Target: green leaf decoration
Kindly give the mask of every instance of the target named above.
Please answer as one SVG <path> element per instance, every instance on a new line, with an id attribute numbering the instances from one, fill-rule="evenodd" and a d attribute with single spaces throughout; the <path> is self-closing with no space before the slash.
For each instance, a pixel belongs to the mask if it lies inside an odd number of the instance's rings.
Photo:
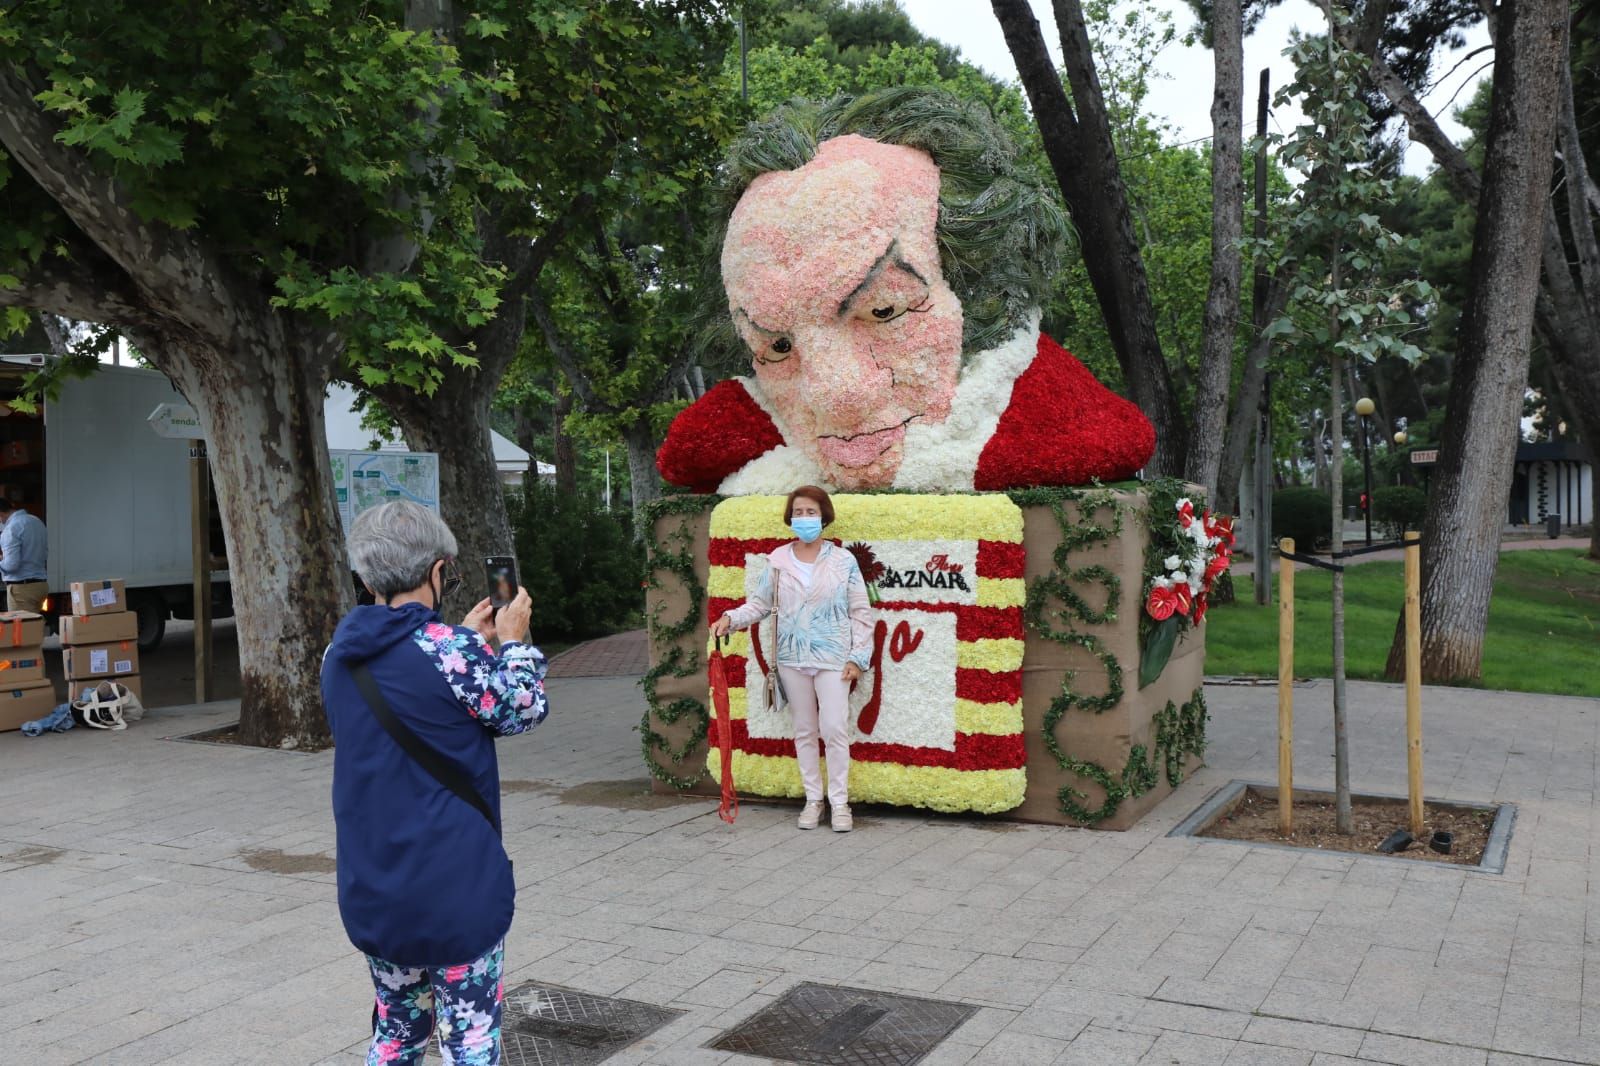
<path id="1" fill-rule="evenodd" d="M 1139 674 L 1139 688 L 1143 689 L 1159 678 L 1170 658 L 1175 646 L 1179 627 L 1177 615 L 1163 621 L 1152 629 L 1142 650 Z"/>

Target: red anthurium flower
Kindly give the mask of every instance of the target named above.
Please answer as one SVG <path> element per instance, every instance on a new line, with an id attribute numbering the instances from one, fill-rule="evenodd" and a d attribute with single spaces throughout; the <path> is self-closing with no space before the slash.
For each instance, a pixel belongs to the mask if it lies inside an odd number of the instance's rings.
<path id="1" fill-rule="evenodd" d="M 1192 524 L 1194 520 L 1194 508 L 1192 502 L 1184 499 L 1178 508 L 1180 526 L 1187 530 Z"/>
<path id="2" fill-rule="evenodd" d="M 1176 613 L 1183 615 L 1189 614 L 1193 603 L 1193 594 L 1187 583 L 1179 583 L 1171 590 L 1175 604 Z"/>
<path id="3" fill-rule="evenodd" d="M 1208 599 L 1206 594 L 1203 593 L 1195 599 L 1193 621 L 1197 625 L 1202 621 L 1208 606 Z"/>
<path id="4" fill-rule="evenodd" d="M 1150 616 L 1157 621 L 1164 621 L 1171 617 L 1177 611 L 1177 603 L 1172 589 L 1165 589 L 1158 587 L 1151 590 L 1145 609 Z"/>

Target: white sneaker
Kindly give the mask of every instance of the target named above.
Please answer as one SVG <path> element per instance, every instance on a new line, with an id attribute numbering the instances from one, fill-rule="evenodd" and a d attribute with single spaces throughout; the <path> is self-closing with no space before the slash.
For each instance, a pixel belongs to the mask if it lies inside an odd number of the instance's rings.
<path id="1" fill-rule="evenodd" d="M 802 830 L 813 830 L 818 827 L 823 809 L 823 801 L 814 801 L 806 803 L 798 819 L 798 828 Z"/>
<path id="2" fill-rule="evenodd" d="M 831 829 L 837 833 L 843 833 L 853 831 L 853 819 L 849 804 L 833 806 L 831 810 Z"/>

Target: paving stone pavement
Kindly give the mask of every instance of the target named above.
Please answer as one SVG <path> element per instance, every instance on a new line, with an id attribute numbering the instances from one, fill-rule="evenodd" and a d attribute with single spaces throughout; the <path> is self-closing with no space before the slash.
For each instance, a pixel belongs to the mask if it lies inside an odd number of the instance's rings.
<path id="1" fill-rule="evenodd" d="M 1591 946 L 1598 701 L 1431 688 L 1424 697 L 1429 795 L 1517 802 L 1520 811 L 1504 875 L 1164 836 L 1212 791 L 1236 777 L 1268 781 L 1275 766 L 1275 689 L 1212 686 L 1210 763 L 1132 832 L 1107 834 L 861 807 L 853 835 L 796 832 L 791 807 L 745 803 L 735 827 L 719 822 L 709 801 L 647 795 L 638 752 L 639 690 L 632 678 L 555 681 L 552 719 L 533 734 L 501 744 L 507 838 L 519 881 L 519 912 L 507 944 L 508 981 L 537 980 L 679 1008 L 689 1013 L 608 1061 L 621 1066 L 755 1062 L 704 1046 L 802 979 L 958 1000 L 981 1008 L 926 1063 L 1279 1066 L 1600 1063 L 1600 947 Z M 8 1064 L 355 1064 L 361 1062 L 371 985 L 336 915 L 329 789 L 331 757 L 163 740 L 230 720 L 230 706 L 157 712 L 124 734 L 0 735 L 0 1062 Z M 1399 792 L 1405 784 L 1400 689 L 1353 682 L 1350 731 L 1356 787 Z M 1297 783 L 1324 786 L 1331 780 L 1328 684 L 1297 688 Z"/>

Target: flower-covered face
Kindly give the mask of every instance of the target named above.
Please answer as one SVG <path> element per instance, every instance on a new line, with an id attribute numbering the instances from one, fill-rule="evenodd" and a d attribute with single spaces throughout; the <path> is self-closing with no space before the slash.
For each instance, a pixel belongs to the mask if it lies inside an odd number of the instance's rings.
<path id="1" fill-rule="evenodd" d="M 736 328 L 752 352 L 756 377 L 794 444 L 812 458 L 830 481 L 846 489 L 891 485 L 903 459 L 905 431 L 910 422 L 942 423 L 949 415 L 959 373 L 962 337 L 962 306 L 942 276 L 935 234 L 939 187 L 939 169 L 925 152 L 848 135 L 824 142 L 811 162 L 796 171 L 766 173 L 752 183 L 733 211 L 722 253 L 722 271 Z"/>

